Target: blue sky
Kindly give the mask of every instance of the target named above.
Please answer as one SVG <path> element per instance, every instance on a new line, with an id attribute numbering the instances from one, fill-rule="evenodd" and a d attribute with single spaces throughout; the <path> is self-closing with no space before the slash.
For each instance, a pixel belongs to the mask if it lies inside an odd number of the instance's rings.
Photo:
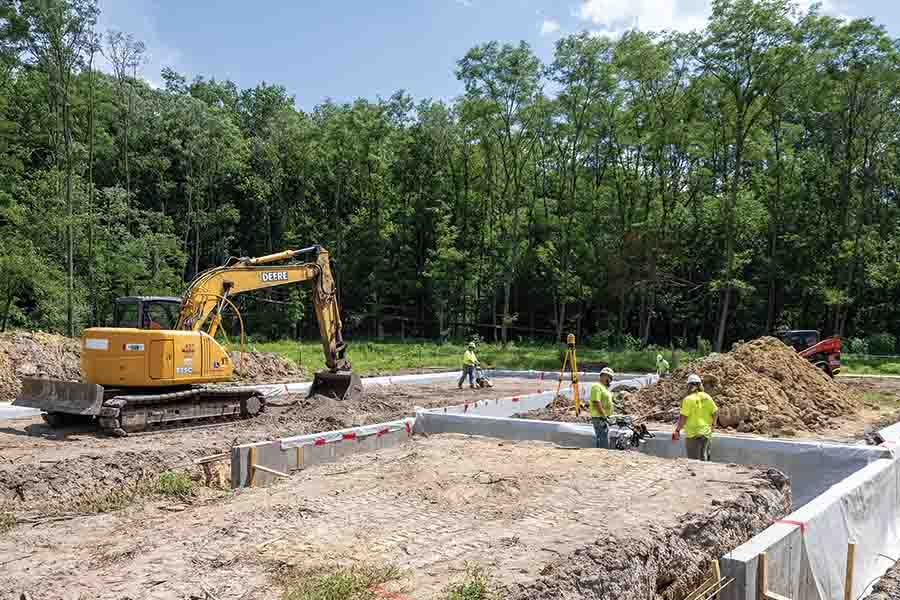
<path id="1" fill-rule="evenodd" d="M 454 74 L 455 63 L 471 46 L 492 40 L 511 42 L 526 40 L 540 57 L 548 59 L 558 36 L 582 30 L 617 33 L 635 26 L 642 29 L 688 29 L 703 25 L 709 10 L 709 0 L 346 0 L 342 3 L 309 0 L 101 0 L 100 28 L 128 31 L 146 43 L 149 57 L 142 74 L 150 83 L 159 84 L 161 67 L 169 66 L 190 77 L 200 75 L 235 81 L 241 87 L 251 87 L 261 81 L 284 84 L 302 109 L 310 109 L 328 97 L 343 102 L 359 97 L 386 97 L 403 88 L 417 99 L 427 97 L 449 99 L 463 92 Z M 894 36 L 900 36 L 900 4 L 891 0 L 825 0 L 824 12 L 849 17 L 872 16 Z"/>

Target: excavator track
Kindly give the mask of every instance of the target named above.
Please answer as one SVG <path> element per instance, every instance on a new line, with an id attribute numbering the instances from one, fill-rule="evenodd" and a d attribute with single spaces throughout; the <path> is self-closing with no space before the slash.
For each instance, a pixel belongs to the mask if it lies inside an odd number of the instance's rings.
<path id="1" fill-rule="evenodd" d="M 180 391 L 158 394 L 116 395 L 104 401 L 97 419 L 101 430 L 113 436 L 125 436 L 131 433 L 143 432 L 149 428 L 166 427 L 223 419 L 233 420 L 254 417 L 265 411 L 265 398 L 261 390 L 251 389 L 192 388 Z"/>

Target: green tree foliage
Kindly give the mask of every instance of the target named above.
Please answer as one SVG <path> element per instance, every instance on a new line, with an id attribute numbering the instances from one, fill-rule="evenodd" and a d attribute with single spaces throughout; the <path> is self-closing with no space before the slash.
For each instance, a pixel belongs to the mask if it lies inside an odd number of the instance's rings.
<path id="1" fill-rule="evenodd" d="M 196 273 L 228 259 L 320 244 L 330 250 L 349 336 L 407 331 L 429 336 L 563 336 L 568 330 L 613 342 L 709 344 L 717 348 L 784 327 L 812 328 L 888 345 L 900 335 L 900 201 L 898 195 L 900 121 L 898 43 L 869 19 L 847 21 L 800 10 L 786 0 L 715 0 L 707 27 L 690 33 L 629 33 L 616 40 L 582 34 L 563 37 L 544 63 L 526 46 L 487 42 L 460 57 L 456 72 L 465 92 L 452 102 L 416 101 L 401 91 L 386 99 L 323 103 L 309 111 L 298 110 L 284 86 L 264 82 L 245 90 L 233 83 L 163 71 L 163 89 L 153 89 L 139 78 L 144 46 L 128 33 L 94 31 L 98 9 L 91 0 L 56 0 L 37 3 L 0 0 L 0 328 L 37 327 L 62 331 L 110 321 L 113 298 L 127 294 L 178 294 Z M 263 293 L 240 302 L 247 330 L 260 337 L 317 336 L 308 289 Z M 114 66 L 109 75 L 93 69 L 99 52 Z"/>

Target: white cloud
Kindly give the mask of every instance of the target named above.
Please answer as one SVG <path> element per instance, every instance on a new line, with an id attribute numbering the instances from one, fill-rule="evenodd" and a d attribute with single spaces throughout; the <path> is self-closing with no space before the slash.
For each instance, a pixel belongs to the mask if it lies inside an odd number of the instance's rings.
<path id="1" fill-rule="evenodd" d="M 555 19 L 551 18 L 545 18 L 542 23 L 540 31 L 541 35 L 550 35 L 559 32 L 561 27 L 559 22 Z"/>
<path id="2" fill-rule="evenodd" d="M 592 25 L 591 34 L 618 37 L 627 30 L 637 29 L 648 31 L 670 30 L 675 31 L 688 31 L 704 28 L 711 11 L 711 0 L 581 0 L 580 4 L 573 10 L 573 16 Z M 846 19 L 850 18 L 848 14 L 847 0 L 800 0 L 799 5 L 805 11 L 817 1 L 822 1 L 821 13 Z"/>
<path id="3" fill-rule="evenodd" d="M 710 12 L 709 0 L 583 0 L 575 11 L 575 16 L 599 28 L 599 33 L 616 36 L 627 30 L 636 29 L 651 31 L 667 30 L 686 31 L 703 27 Z"/>
<path id="4" fill-rule="evenodd" d="M 849 7 L 845 1 L 841 0 L 818 0 L 821 4 L 820 11 L 821 14 L 839 18 L 846 20 L 851 20 L 854 18 L 848 13 Z M 815 0 L 808 2 L 811 7 L 817 0 Z"/>
<path id="5" fill-rule="evenodd" d="M 471 7 L 472 5 L 472 0 L 455 0 L 456 3 L 461 5 L 465 7 Z"/>

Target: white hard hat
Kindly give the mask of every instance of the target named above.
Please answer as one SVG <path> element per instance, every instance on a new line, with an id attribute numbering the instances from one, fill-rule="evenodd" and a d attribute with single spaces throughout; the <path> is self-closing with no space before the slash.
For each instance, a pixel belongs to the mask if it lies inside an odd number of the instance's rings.
<path id="1" fill-rule="evenodd" d="M 656 360 L 659 361 L 663 360 L 663 358 L 662 354 L 657 354 Z"/>
<path id="2" fill-rule="evenodd" d="M 688 376 L 687 381 L 688 385 L 695 384 L 699 385 L 703 383 L 702 382 L 701 378 L 697 375 L 692 373 Z"/>
<path id="3" fill-rule="evenodd" d="M 605 367 L 600 371 L 600 375 L 608 375 L 611 379 L 615 375 L 614 371 L 609 367 Z"/>
<path id="4" fill-rule="evenodd" d="M 471 348 L 475 348 L 476 346 L 475 342 L 469 342 L 468 347 Z"/>

